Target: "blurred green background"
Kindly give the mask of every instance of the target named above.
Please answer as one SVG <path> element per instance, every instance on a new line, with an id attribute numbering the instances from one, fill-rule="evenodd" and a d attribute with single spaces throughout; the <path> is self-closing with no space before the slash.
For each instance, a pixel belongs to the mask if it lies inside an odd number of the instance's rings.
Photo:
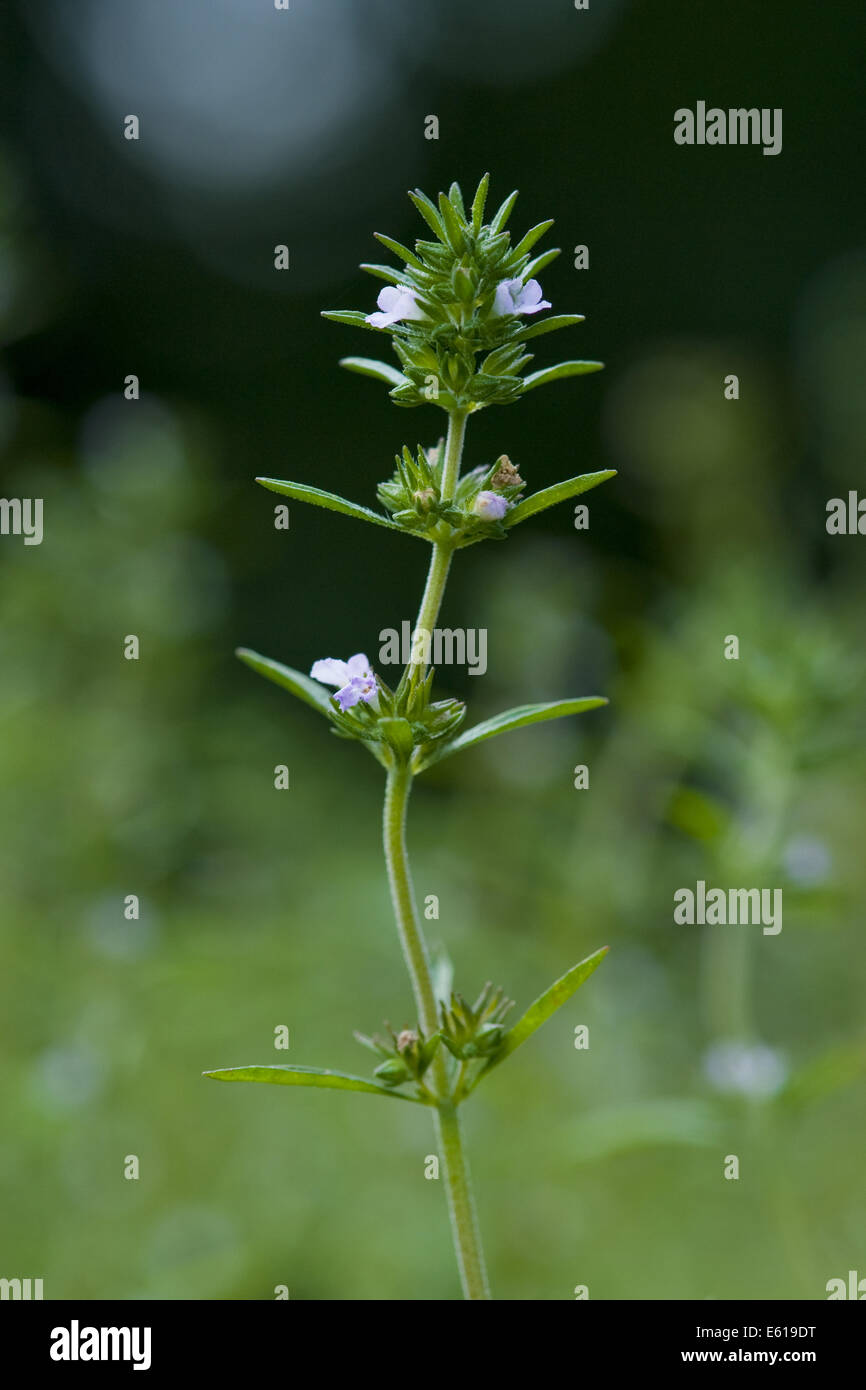
<path id="1" fill-rule="evenodd" d="M 399 446 L 436 440 L 439 412 L 395 410 L 380 385 L 339 371 L 338 356 L 370 350 L 362 334 L 320 319 L 322 307 L 372 307 L 379 285 L 355 268 L 377 254 L 374 229 L 408 242 L 422 232 L 404 192 L 492 175 L 496 202 L 518 185 L 515 230 L 553 215 L 562 256 L 542 277 L 555 309 L 588 316 L 535 365 L 571 355 L 603 358 L 608 369 L 471 420 L 467 465 L 510 454 L 534 489 L 574 473 L 615 466 L 620 475 L 589 498 L 590 530 L 575 532 L 567 505 L 456 561 L 444 621 L 489 630 L 489 674 L 478 680 L 450 670 L 441 691 L 470 699 L 470 721 L 526 700 L 605 692 L 609 709 L 497 740 L 434 771 L 416 788 L 409 827 L 417 892 L 441 898 L 432 938 L 454 957 L 457 987 L 471 995 L 490 977 L 524 1006 L 561 971 L 606 942 L 611 955 L 571 1004 L 481 1090 L 465 1112 L 494 1293 L 509 1299 L 630 1298 L 824 1298 L 827 1279 L 866 1269 L 863 774 L 863 537 L 827 536 L 824 505 L 861 481 L 866 323 L 864 195 L 857 141 L 863 13 L 804 4 L 554 3 L 293 0 L 288 14 L 235 0 L 19 2 L 3 16 L 0 435 L 6 497 L 44 497 L 44 544 L 0 539 L 0 858 L 3 886 L 0 1276 L 44 1277 L 46 1297 L 268 1299 L 284 1283 L 294 1299 L 451 1299 L 458 1291 L 441 1184 L 423 1180 L 430 1116 L 362 1096 L 208 1084 L 201 1069 L 257 1061 L 365 1069 L 353 1032 L 414 1021 L 379 861 L 381 769 L 231 657 L 240 642 L 305 670 L 317 656 L 378 651 L 378 631 L 415 615 L 426 553 L 414 542 L 295 504 L 284 534 L 255 474 L 295 477 L 370 503 Z M 784 152 L 674 146 L 673 111 L 697 101 L 784 109 Z M 696 882 L 784 888 L 784 930 L 674 926 L 673 892 Z M 273 790 L 274 764 L 291 766 L 292 790 Z M 291 1029 L 289 1058 L 272 1048 L 278 1024 Z M 141 660 L 122 659 L 125 634 L 140 636 Z M 291 270 L 273 270 L 275 244 L 290 246 Z M 127 374 L 141 377 L 141 401 L 122 399 Z M 740 1181 L 722 1179 L 726 1154 L 740 1156 Z M 121 137 L 128 112 L 142 122 L 137 144 Z M 722 659 L 725 635 L 739 635 L 740 661 Z M 141 920 L 123 919 L 128 893 L 141 895 Z M 125 1155 L 140 1157 L 140 1180 L 123 1180 Z M 740 376 L 740 400 L 723 399 L 726 374 Z M 573 269 L 575 245 L 590 246 L 590 269 Z M 590 1025 L 590 1050 L 573 1049 L 578 1023 Z M 590 766 L 590 789 L 572 787 L 577 763 Z M 428 113 L 440 117 L 439 142 L 423 139 Z"/>

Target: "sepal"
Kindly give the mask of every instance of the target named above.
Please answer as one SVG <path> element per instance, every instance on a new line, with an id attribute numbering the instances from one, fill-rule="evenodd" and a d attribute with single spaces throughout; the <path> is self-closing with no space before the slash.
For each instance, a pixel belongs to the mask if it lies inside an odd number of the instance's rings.
<path id="1" fill-rule="evenodd" d="M 383 1086 L 395 1088 L 411 1081 L 416 1087 L 416 1098 L 429 1104 L 432 1098 L 424 1085 L 424 1077 L 435 1056 L 441 1041 L 441 1035 L 437 1032 L 427 1037 L 418 1029 L 404 1029 L 398 1034 L 386 1022 L 387 1038 L 376 1035 L 369 1037 L 356 1032 L 355 1037 L 363 1045 L 374 1051 L 384 1059 L 375 1069 L 373 1074 Z"/>
<path id="2" fill-rule="evenodd" d="M 513 1006 L 513 1001 L 507 998 L 501 988 L 494 989 L 489 981 L 473 1005 L 468 1004 L 462 995 L 452 993 L 450 1003 L 441 1005 L 441 1032 L 442 1042 L 455 1058 L 462 1062 L 494 1056 L 502 1044 L 504 1033 L 504 1019 Z"/>

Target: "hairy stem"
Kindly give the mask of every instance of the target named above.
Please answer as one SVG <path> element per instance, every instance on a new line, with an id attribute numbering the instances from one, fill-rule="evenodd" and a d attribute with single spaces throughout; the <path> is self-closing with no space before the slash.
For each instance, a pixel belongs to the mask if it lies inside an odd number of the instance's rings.
<path id="1" fill-rule="evenodd" d="M 433 546 L 430 566 L 413 636 L 411 664 L 426 666 L 425 656 L 429 648 L 429 639 L 435 627 L 443 597 L 451 562 L 452 546 L 446 542 L 436 542 Z M 466 420 L 466 412 L 455 411 L 450 413 L 440 491 L 444 500 L 452 499 L 459 479 Z"/>
<path id="2" fill-rule="evenodd" d="M 440 609 L 451 561 L 452 549 L 447 543 L 435 542 L 432 548 L 432 555 L 425 588 L 413 635 L 410 661 L 412 666 L 426 667 L 433 633 Z"/>
<path id="3" fill-rule="evenodd" d="M 427 1037 L 438 1030 L 437 1008 L 426 947 L 415 904 L 405 837 L 406 808 L 413 778 L 408 768 L 402 765 L 390 768 L 387 780 L 383 823 L 385 855 L 394 911 L 404 955 L 411 981 L 421 1029 Z M 490 1299 L 483 1254 L 471 1190 L 468 1166 L 464 1153 L 456 1108 L 450 1096 L 446 1062 L 441 1045 L 431 1066 L 436 1099 L 436 1127 L 456 1255 L 465 1299 Z"/>
<path id="4" fill-rule="evenodd" d="M 440 492 L 443 500 L 452 500 L 459 477 L 467 415 L 465 411 L 454 411 L 449 414 L 449 422 Z"/>
<path id="5" fill-rule="evenodd" d="M 413 776 L 404 764 L 389 769 L 386 786 L 383 825 L 384 850 L 394 913 L 417 1008 L 419 1025 L 427 1037 L 438 1030 L 437 1008 L 426 947 L 416 910 L 405 837 L 406 810 Z M 444 1061 L 438 1053 L 433 1065 L 437 1094 L 443 1096 L 445 1082 Z"/>
<path id="6" fill-rule="evenodd" d="M 491 1297 L 487 1281 L 483 1252 L 475 1208 L 467 1159 L 464 1152 L 457 1108 L 453 1105 L 439 1105 L 436 1114 L 437 1134 L 445 1177 L 452 1231 L 464 1296 L 468 1300 L 487 1300 Z"/>
<path id="7" fill-rule="evenodd" d="M 413 779 L 412 771 L 404 764 L 395 764 L 388 771 L 383 820 L 384 850 L 395 917 L 417 1009 L 420 1028 L 427 1037 L 438 1031 L 438 1013 L 426 945 L 415 905 L 405 835 L 406 812 Z M 445 1051 L 440 1045 L 429 1070 L 436 1098 L 436 1127 L 453 1237 L 464 1297 L 473 1301 L 490 1298 L 468 1167 L 464 1151 L 456 1106 L 450 1091 Z M 416 639 L 421 636 L 420 650 L 413 642 L 412 663 L 426 665 L 423 636 L 432 632 L 439 614 L 450 567 L 452 547 L 440 541 L 435 544 L 415 630 Z M 452 412 L 450 417 L 440 495 L 452 499 L 459 479 L 466 419 L 466 412 Z"/>

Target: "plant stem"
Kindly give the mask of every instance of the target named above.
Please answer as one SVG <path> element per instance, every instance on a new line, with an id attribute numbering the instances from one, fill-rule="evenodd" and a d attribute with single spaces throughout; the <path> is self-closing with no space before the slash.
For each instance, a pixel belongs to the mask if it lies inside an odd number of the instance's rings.
<path id="1" fill-rule="evenodd" d="M 459 477 L 467 413 L 463 411 L 454 411 L 449 414 L 449 422 L 440 492 L 443 500 L 452 500 Z"/>
<path id="2" fill-rule="evenodd" d="M 410 660 L 410 665 L 426 667 L 432 635 L 440 609 L 451 561 L 452 547 L 444 542 L 434 542 L 432 549 L 432 555 L 425 588 L 413 635 Z"/>
<path id="3" fill-rule="evenodd" d="M 384 849 L 394 913 L 417 1008 L 419 1025 L 427 1037 L 438 1031 L 438 1015 L 426 946 L 417 916 L 411 879 L 405 836 L 406 809 L 412 781 L 412 774 L 406 765 L 398 765 L 389 769 L 386 785 L 383 824 Z M 438 1053 L 433 1065 L 437 1093 L 441 1096 L 445 1091 L 441 1083 L 445 1081 L 444 1061 Z"/>
<path id="4" fill-rule="evenodd" d="M 465 1157 L 457 1108 L 451 1104 L 440 1104 L 436 1111 L 437 1133 L 444 1171 L 454 1243 L 464 1296 L 468 1300 L 487 1300 L 491 1297 L 487 1281 L 483 1252 L 472 1193 L 468 1162 Z"/>
<path id="5" fill-rule="evenodd" d="M 437 621 L 448 576 L 453 551 L 450 544 L 441 541 L 433 543 L 430 567 L 413 635 L 411 664 L 426 666 L 425 654 L 428 649 L 425 637 L 429 640 Z M 441 497 L 445 500 L 452 499 L 459 479 L 466 420 L 466 412 L 456 411 L 450 413 L 440 490 Z"/>
<path id="6" fill-rule="evenodd" d="M 391 767 L 387 778 L 383 824 L 384 849 L 395 917 L 417 1007 L 420 1027 L 427 1037 L 438 1030 L 437 1008 L 426 947 L 416 910 L 405 838 L 406 810 L 413 777 L 406 765 Z M 436 1094 L 436 1128 L 451 1220 L 453 1240 L 465 1298 L 477 1300 L 489 1299 L 483 1255 L 457 1113 L 449 1093 L 446 1063 L 441 1045 L 430 1067 Z"/>
<path id="7" fill-rule="evenodd" d="M 405 837 L 406 812 L 413 779 L 409 766 L 397 763 L 388 770 L 383 821 L 384 850 L 395 917 L 416 1004 L 420 1028 L 427 1038 L 438 1031 L 439 1021 L 427 950 L 415 903 Z M 441 1045 L 430 1067 L 436 1098 L 436 1130 L 446 1188 L 454 1245 L 465 1299 L 485 1300 L 490 1298 L 468 1167 L 463 1148 L 457 1109 L 450 1091 L 447 1066 Z M 452 548 L 447 542 L 435 542 L 413 638 L 411 664 L 426 666 L 424 635 L 432 634 L 439 613 L 450 567 Z M 467 412 L 450 412 L 440 492 L 445 501 L 453 497 L 459 478 Z"/>

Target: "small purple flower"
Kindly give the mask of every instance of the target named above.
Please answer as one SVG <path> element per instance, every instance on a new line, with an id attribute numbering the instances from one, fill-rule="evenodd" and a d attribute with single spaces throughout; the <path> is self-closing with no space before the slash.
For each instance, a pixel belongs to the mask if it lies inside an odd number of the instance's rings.
<path id="1" fill-rule="evenodd" d="M 417 303 L 414 291 L 405 285 L 384 287 L 376 299 L 380 311 L 366 316 L 366 322 L 375 328 L 384 328 L 405 320 L 422 320 L 425 316 Z"/>
<path id="2" fill-rule="evenodd" d="M 552 307 L 550 302 L 543 300 L 541 287 L 538 281 L 533 279 L 526 284 L 518 277 L 502 281 L 496 289 L 492 313 L 497 316 L 512 315 L 530 315 Z"/>
<path id="3" fill-rule="evenodd" d="M 503 518 L 511 505 L 505 497 L 492 491 L 483 490 L 478 493 L 473 504 L 473 510 L 481 518 L 488 521 L 498 521 Z"/>
<path id="4" fill-rule="evenodd" d="M 315 662 L 310 673 L 312 678 L 325 684 L 339 687 L 334 697 L 342 712 L 361 702 L 375 704 L 378 694 L 377 682 L 367 657 L 357 653 L 346 662 L 332 658 L 321 659 Z"/>

